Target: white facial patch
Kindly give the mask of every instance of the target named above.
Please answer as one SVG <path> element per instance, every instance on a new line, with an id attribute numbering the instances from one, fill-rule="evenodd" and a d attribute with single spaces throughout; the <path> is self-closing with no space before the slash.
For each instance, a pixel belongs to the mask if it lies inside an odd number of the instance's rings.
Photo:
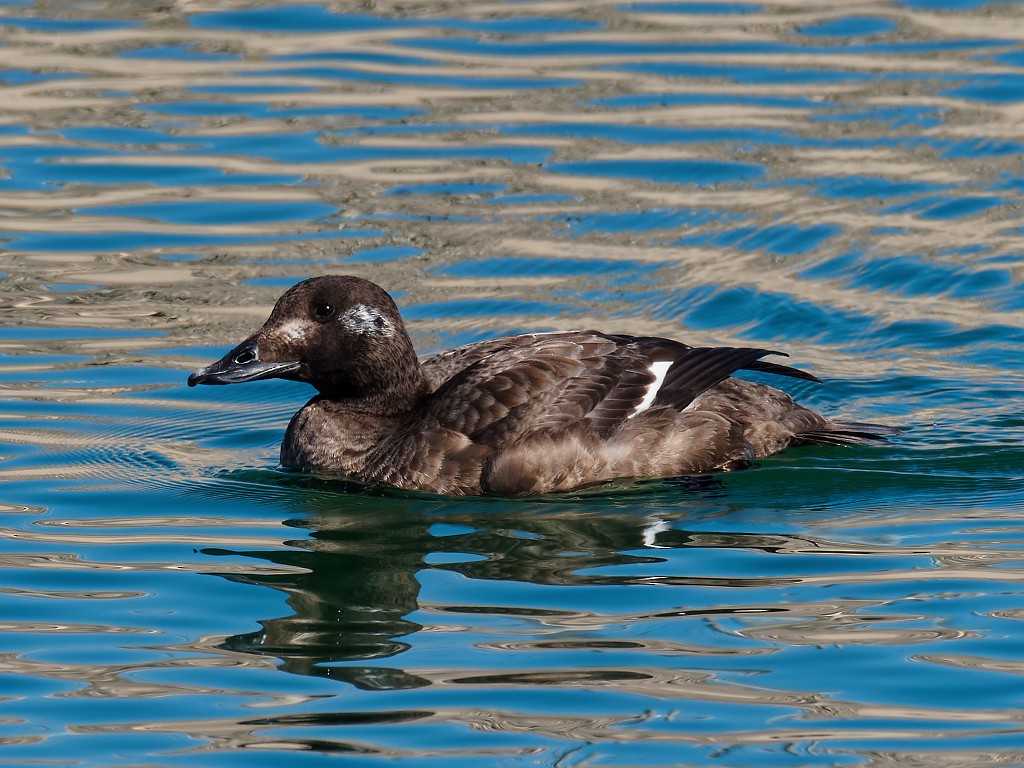
<path id="1" fill-rule="evenodd" d="M 642 401 L 627 418 L 631 418 L 648 409 L 654 401 L 665 379 L 667 373 L 672 364 L 672 361 L 658 361 L 652 363 L 649 367 L 649 371 L 654 375 L 655 379 L 649 386 Z"/>
<path id="2" fill-rule="evenodd" d="M 371 306 L 360 304 L 347 309 L 337 320 L 346 328 L 352 332 L 360 335 L 391 336 L 395 333 L 395 329 L 391 322 L 383 313 Z"/>
<path id="3" fill-rule="evenodd" d="M 291 319 L 279 326 L 276 330 L 275 335 L 283 341 L 288 343 L 301 341 L 307 337 L 313 329 L 313 324 L 309 321 L 302 319 Z"/>

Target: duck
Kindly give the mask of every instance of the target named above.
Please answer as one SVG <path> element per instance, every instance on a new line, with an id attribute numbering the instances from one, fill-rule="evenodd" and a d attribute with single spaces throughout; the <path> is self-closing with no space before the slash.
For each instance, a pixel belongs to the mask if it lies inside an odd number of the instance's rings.
<path id="1" fill-rule="evenodd" d="M 764 348 L 692 346 L 666 338 L 604 333 L 592 330 L 525 333 L 476 342 L 420 360 L 394 299 L 380 286 L 357 276 L 325 275 L 301 281 L 282 294 L 263 326 L 213 364 L 191 372 L 187 385 L 226 385 L 276 378 L 308 383 L 318 392 L 293 416 L 284 434 L 279 460 L 283 468 L 370 485 L 449 496 L 535 496 L 625 480 L 695 476 L 739 468 L 795 445 L 857 446 L 880 443 L 897 431 L 884 425 L 830 419 L 797 403 L 780 388 L 732 376 L 742 370 L 821 383 L 813 374 L 762 358 L 785 354 Z"/>

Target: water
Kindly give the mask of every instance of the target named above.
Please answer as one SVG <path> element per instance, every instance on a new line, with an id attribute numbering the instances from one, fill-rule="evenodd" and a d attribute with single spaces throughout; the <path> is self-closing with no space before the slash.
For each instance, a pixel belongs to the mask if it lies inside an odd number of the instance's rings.
<path id="1" fill-rule="evenodd" d="M 870 4 L 709 2 L 397 4 L 295 4 L 51 2 L 6 2 L 0 51 L 0 314 L 0 764 L 100 766 L 377 766 L 875 766 L 1024 764 L 1024 607 L 1021 371 L 1024 358 L 1023 6 L 1015 3 L 921 0 Z M 275 455 L 286 422 L 310 392 L 286 381 L 189 391 L 186 371 L 217 358 L 258 325 L 287 285 L 322 272 L 361 274 L 393 291 L 424 354 L 507 332 L 582 327 L 783 349 L 827 383 L 785 382 L 798 399 L 831 415 L 896 424 L 907 431 L 882 449 L 794 449 L 745 471 L 702 480 L 644 483 L 537 501 L 454 500 L 367 491 L 279 472 Z"/>

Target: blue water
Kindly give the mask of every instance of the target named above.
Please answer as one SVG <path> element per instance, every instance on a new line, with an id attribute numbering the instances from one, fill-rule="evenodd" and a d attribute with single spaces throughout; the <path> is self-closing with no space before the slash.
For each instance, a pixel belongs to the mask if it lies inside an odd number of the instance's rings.
<path id="1" fill-rule="evenodd" d="M 1019 3 L 935 0 L 794 8 L 743 2 L 531 3 L 405 6 L 384 2 L 351 14 L 324 3 L 55 4 L 4 2 L 0 194 L 0 764 L 98 766 L 527 766 L 851 766 L 1023 764 L 1024 566 L 1024 329 L 1024 173 L 1018 115 L 1024 96 Z M 217 358 L 262 323 L 278 295 L 301 278 L 345 272 L 373 279 L 395 295 L 422 354 L 510 332 L 580 327 L 676 337 L 695 344 L 771 345 L 826 383 L 784 382 L 795 398 L 829 415 L 894 424 L 905 431 L 882 448 L 799 448 L 722 476 L 633 483 L 538 500 L 455 500 L 364 489 L 280 471 L 276 453 L 286 422 L 311 391 L 289 382 L 187 389 L 187 371 Z"/>

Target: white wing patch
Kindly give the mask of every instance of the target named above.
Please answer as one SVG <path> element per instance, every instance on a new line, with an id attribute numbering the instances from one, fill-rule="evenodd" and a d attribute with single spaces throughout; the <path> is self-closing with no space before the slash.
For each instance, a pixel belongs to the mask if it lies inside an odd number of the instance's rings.
<path id="1" fill-rule="evenodd" d="M 655 379 L 649 386 L 642 401 L 637 405 L 633 411 L 627 418 L 632 418 L 649 408 L 654 401 L 665 379 L 667 373 L 672 364 L 672 361 L 655 361 L 649 367 L 649 371 L 654 375 Z"/>
<path id="2" fill-rule="evenodd" d="M 386 316 L 374 307 L 360 303 L 350 308 L 339 317 L 339 322 L 353 333 L 364 335 L 389 336 L 394 334 L 394 326 Z"/>
<path id="3" fill-rule="evenodd" d="M 643 529 L 643 541 L 645 546 L 649 548 L 668 548 L 667 546 L 657 544 L 656 539 L 658 534 L 667 530 L 671 530 L 672 526 L 668 521 L 654 517 Z"/>

